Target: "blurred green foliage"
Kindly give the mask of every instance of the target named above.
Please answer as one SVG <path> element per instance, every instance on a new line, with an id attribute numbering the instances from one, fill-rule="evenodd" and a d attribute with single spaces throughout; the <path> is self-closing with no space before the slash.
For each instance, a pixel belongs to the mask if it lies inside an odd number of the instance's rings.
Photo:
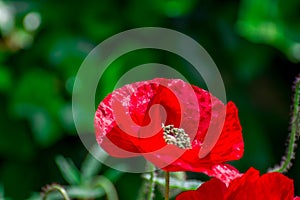
<path id="1" fill-rule="evenodd" d="M 299 33 L 300 29 L 300 25 L 297 20 L 299 7 L 299 1 L 292 1 L 288 2 L 280 0 L 275 2 L 271 0 L 264 1 L 252 0 L 242 0 L 241 7 L 239 12 L 238 29 L 240 34 L 244 36 L 248 39 L 254 42 L 268 44 L 279 49 L 281 51 L 286 54 L 289 59 L 295 62 L 299 62 L 300 58 L 300 38 Z"/>
<path id="2" fill-rule="evenodd" d="M 95 46 L 107 38 L 127 29 L 146 26 L 154 26 L 170 28 L 191 36 L 207 50 L 219 68 L 226 86 L 228 98 L 237 104 L 243 129 L 245 144 L 245 157 L 233 164 L 243 172 L 249 167 L 253 166 L 264 172 L 270 167 L 279 162 L 285 150 L 284 144 L 288 133 L 290 96 L 293 78 L 299 73 L 300 47 L 299 0 L 279 1 L 240 0 L 212 1 L 156 0 L 152 1 L 148 0 L 111 1 L 107 0 L 82 2 L 64 1 L 6 1 L 0 0 L 0 102 L 1 106 L 0 127 L 0 200 L 4 196 L 13 199 L 25 199 L 30 197 L 31 193 L 40 191 L 41 187 L 52 182 L 78 184 L 78 173 L 74 169 L 80 165 L 87 152 L 78 137 L 73 122 L 71 104 L 72 88 L 76 73 L 85 57 Z M 143 63 L 159 62 L 179 69 L 194 84 L 203 85 L 201 77 L 195 76 L 188 64 L 170 53 L 152 50 L 131 52 L 114 62 L 99 83 L 99 93 L 96 99 L 97 103 L 112 90 L 119 77 L 131 68 Z M 143 178 L 138 174 L 126 174 L 116 180 L 115 185 L 121 199 L 136 199 Z M 295 180 L 296 195 L 300 195 L 299 187 L 300 183 L 300 154 L 299 149 L 294 166 L 287 175 Z M 71 164 L 58 155 L 71 158 L 74 173 L 64 177 L 59 173 Z M 60 169 L 54 162 L 60 163 Z M 108 172 L 113 175 L 118 172 Z"/>

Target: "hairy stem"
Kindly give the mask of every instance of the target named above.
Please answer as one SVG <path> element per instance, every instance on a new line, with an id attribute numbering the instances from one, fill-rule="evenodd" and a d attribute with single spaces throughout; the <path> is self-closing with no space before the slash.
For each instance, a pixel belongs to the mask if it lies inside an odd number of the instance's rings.
<path id="1" fill-rule="evenodd" d="M 274 168 L 268 171 L 282 172 L 281 173 L 285 172 L 289 171 L 288 170 L 292 165 L 292 160 L 295 156 L 295 151 L 297 144 L 296 144 L 298 137 L 299 139 L 300 131 L 300 114 L 299 109 L 300 105 L 300 75 L 297 76 L 295 80 L 294 87 L 294 92 L 292 110 L 292 114 L 290 123 L 291 129 L 291 130 L 288 141 L 288 145 L 286 153 L 281 162 L 280 166 Z"/>
<path id="2" fill-rule="evenodd" d="M 65 189 L 61 186 L 57 184 L 51 184 L 53 185 L 49 185 L 44 188 L 43 189 L 43 198 L 41 199 L 46 200 L 47 198 L 47 197 L 51 192 L 56 191 L 57 191 L 63 196 L 64 200 L 70 200 L 70 199 Z"/>

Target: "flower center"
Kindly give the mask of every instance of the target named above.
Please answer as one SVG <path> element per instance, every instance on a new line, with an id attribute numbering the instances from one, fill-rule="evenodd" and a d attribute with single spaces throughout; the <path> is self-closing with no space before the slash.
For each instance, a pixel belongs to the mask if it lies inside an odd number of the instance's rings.
<path id="1" fill-rule="evenodd" d="M 166 143 L 175 145 L 180 148 L 183 149 L 189 149 L 193 148 L 191 146 L 190 138 L 187 133 L 185 133 L 184 129 L 179 128 L 175 128 L 174 125 L 170 125 L 164 126 L 166 125 L 162 124 L 163 132 L 163 137 Z"/>

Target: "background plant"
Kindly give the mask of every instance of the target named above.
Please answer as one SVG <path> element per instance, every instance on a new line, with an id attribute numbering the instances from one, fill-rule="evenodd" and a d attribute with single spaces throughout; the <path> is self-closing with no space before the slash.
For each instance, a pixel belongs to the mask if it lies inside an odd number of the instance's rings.
<path id="1" fill-rule="evenodd" d="M 243 129 L 246 150 L 243 158 L 233 164 L 243 172 L 251 165 L 264 172 L 280 160 L 285 151 L 284 145 L 287 135 L 286 129 L 289 122 L 291 87 L 294 78 L 299 72 L 299 51 L 300 33 L 298 8 L 300 2 L 295 0 L 277 2 L 253 0 L 231 1 L 185 1 L 181 0 L 159 1 L 141 1 L 131 0 L 127 2 L 102 0 L 77 3 L 66 1 L 0 1 L 0 101 L 1 105 L 0 126 L 0 197 L 7 199 L 25 199 L 30 197 L 32 192 L 39 192 L 41 187 L 54 182 L 71 187 L 79 186 L 77 178 L 82 176 L 83 162 L 87 153 L 76 133 L 73 122 L 71 110 L 71 96 L 73 81 L 80 64 L 92 48 L 108 37 L 126 29 L 144 26 L 157 26 L 171 28 L 193 37 L 207 50 L 219 68 L 226 86 L 228 98 L 237 104 Z M 180 71 L 194 84 L 203 86 L 202 79 L 191 72 L 188 63 L 174 55 L 166 52 L 149 50 L 131 52 L 123 56 L 114 62 L 99 83 L 112 86 L 106 87 L 104 92 L 97 96 L 96 105 L 108 93 L 112 91 L 113 85 L 124 72 L 137 65 L 150 62 L 158 62 L 172 66 Z M 138 195 L 143 179 L 140 174 L 121 174 L 103 166 L 97 173 L 91 173 L 93 178 L 103 175 L 114 183 L 119 196 L 123 199 L 135 199 Z M 297 172 L 300 166 L 299 158 L 287 175 L 295 180 L 295 193 L 299 195 L 300 176 Z M 73 166 L 75 175 L 62 176 L 61 172 L 62 166 Z M 198 174 L 188 174 L 189 178 L 206 180 Z M 114 179 L 105 175 L 108 171 L 118 177 Z M 73 162 L 64 160 L 69 157 Z M 99 192 L 104 190 L 98 185 Z M 156 198 L 161 199 L 158 192 Z M 56 162 L 61 163 L 57 168 Z M 131 184 L 127 184 L 129 179 Z"/>

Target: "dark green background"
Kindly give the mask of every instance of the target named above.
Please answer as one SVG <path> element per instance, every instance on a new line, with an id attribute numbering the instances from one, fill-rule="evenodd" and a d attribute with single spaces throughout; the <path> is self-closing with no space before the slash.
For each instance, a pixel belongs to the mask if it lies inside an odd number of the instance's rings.
<path id="1" fill-rule="evenodd" d="M 227 99 L 235 102 L 238 107 L 245 141 L 245 156 L 234 164 L 242 173 L 252 165 L 263 172 L 278 163 L 285 151 L 285 143 L 288 133 L 293 78 L 299 73 L 300 47 L 300 28 L 299 17 L 300 0 L 285 1 L 281 0 L 273 1 L 247 0 L 237 1 L 177 0 L 113 1 L 109 0 L 77 2 L 76 1 L 0 1 L 0 9 L 8 5 L 13 17 L 5 24 L 0 25 L 0 150 L 0 188 L 4 188 L 5 197 L 16 199 L 26 199 L 34 192 L 38 192 L 42 186 L 54 182 L 66 184 L 55 163 L 54 156 L 61 155 L 71 158 L 79 167 L 87 152 L 78 137 L 73 123 L 71 107 L 72 86 L 76 73 L 84 59 L 92 48 L 109 37 L 122 31 L 138 27 L 153 26 L 169 28 L 179 31 L 191 37 L 201 44 L 209 53 L 221 72 L 227 92 Z M 96 100 L 97 104 L 112 89 L 119 76 L 127 70 L 139 64 L 154 62 L 159 62 L 176 68 L 187 64 L 176 56 L 166 52 L 151 50 L 139 50 L 119 58 L 110 68 L 102 79 L 105 85 Z M 141 183 L 140 174 L 126 174 L 121 177 L 116 184 L 121 199 L 134 199 Z M 293 167 L 286 175 L 295 180 L 296 195 L 300 195 L 300 153 L 298 149 Z M 41 17 L 41 25 L 35 30 L 27 30 L 23 22 L 25 17 L 33 11 Z M 201 80 L 187 68 L 182 71 L 192 83 L 201 85 Z"/>

